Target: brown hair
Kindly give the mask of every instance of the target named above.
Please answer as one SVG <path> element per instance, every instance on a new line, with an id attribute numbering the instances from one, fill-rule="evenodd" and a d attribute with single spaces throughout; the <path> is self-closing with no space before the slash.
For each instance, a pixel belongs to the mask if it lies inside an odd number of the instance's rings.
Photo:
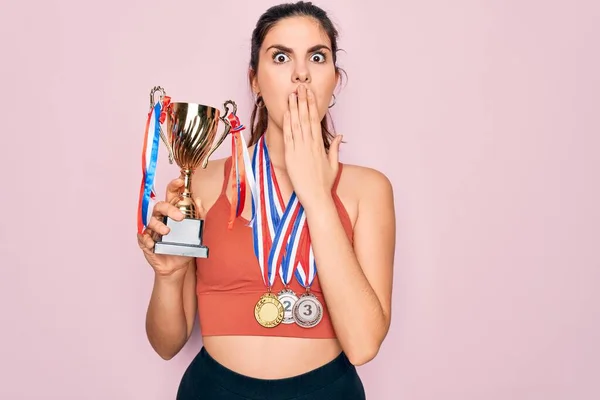
<path id="1" fill-rule="evenodd" d="M 337 42 L 338 33 L 332 22 L 325 11 L 309 2 L 299 1 L 295 3 L 287 3 L 271 7 L 260 17 L 252 34 L 251 47 L 250 68 L 253 72 L 249 76 L 251 82 L 253 74 L 258 72 L 259 51 L 268 32 L 276 23 L 285 18 L 300 16 L 305 16 L 313 18 L 318 21 L 330 40 L 332 48 L 332 54 L 337 76 L 344 71 L 336 65 L 338 47 Z M 251 133 L 248 145 L 250 146 L 256 143 L 266 130 L 268 122 L 268 113 L 266 108 L 262 102 L 260 95 L 255 102 L 250 121 L 250 131 Z M 329 150 L 331 141 L 334 137 L 330 129 L 330 125 L 333 130 L 333 122 L 329 122 L 328 112 L 321 121 L 322 135 L 326 150 Z"/>

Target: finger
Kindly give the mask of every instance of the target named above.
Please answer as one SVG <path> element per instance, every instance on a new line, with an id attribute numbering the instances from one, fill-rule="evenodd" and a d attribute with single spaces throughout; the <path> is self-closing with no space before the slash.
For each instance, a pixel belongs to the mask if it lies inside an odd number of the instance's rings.
<path id="1" fill-rule="evenodd" d="M 297 94 L 293 92 L 289 97 L 289 107 L 291 123 L 292 137 L 294 141 L 298 143 L 302 141 L 302 129 L 300 123 L 298 111 L 298 107 Z"/>
<path id="2" fill-rule="evenodd" d="M 174 195 L 168 202 L 168 203 L 174 206 L 181 200 L 181 196 L 179 195 Z"/>
<path id="3" fill-rule="evenodd" d="M 339 160 L 339 150 L 341 142 L 343 138 L 343 135 L 338 134 L 334 139 L 331 144 L 328 155 L 328 158 L 330 162 L 331 167 L 336 171 L 337 171 Z"/>
<path id="4" fill-rule="evenodd" d="M 284 114 L 283 121 L 283 130 L 284 142 L 285 148 L 289 150 L 293 150 L 294 146 L 294 142 L 292 132 L 291 122 L 290 111 L 286 111 Z"/>
<path id="5" fill-rule="evenodd" d="M 145 246 L 143 242 L 143 234 L 138 233 L 137 236 L 138 246 L 141 248 L 139 249 L 143 249 Z"/>
<path id="6" fill-rule="evenodd" d="M 307 95 L 307 99 L 308 111 L 310 123 L 310 128 L 313 140 L 319 142 L 320 146 L 323 146 L 323 140 L 321 132 L 321 123 L 319 118 L 319 114 L 316 102 L 316 97 L 312 91 L 308 89 Z"/>
<path id="7" fill-rule="evenodd" d="M 168 185 L 167 184 L 166 195 L 165 200 L 170 203 L 171 202 L 175 199 L 179 197 L 180 193 L 180 189 L 182 188 L 184 184 L 184 180 L 181 178 L 177 178 L 171 181 L 170 181 Z"/>
<path id="8" fill-rule="evenodd" d="M 172 204 L 167 202 L 163 201 L 161 202 L 157 202 L 153 210 L 152 216 L 157 218 L 161 220 L 163 216 L 167 216 L 172 219 L 178 221 L 183 220 L 184 216 L 178 208 Z"/>
<path id="9" fill-rule="evenodd" d="M 155 242 L 159 240 L 160 236 L 161 235 L 154 230 L 148 227 L 147 228 L 146 227 L 142 233 L 142 236 L 148 236 L 151 240 Z"/>
<path id="10" fill-rule="evenodd" d="M 149 233 L 153 232 L 157 233 L 161 235 L 165 235 L 169 233 L 170 230 L 168 226 L 165 225 L 162 218 L 157 217 L 153 216 L 148 223 L 148 228 L 150 231 Z M 155 235 L 151 236 L 155 239 L 156 239 Z"/>
<path id="11" fill-rule="evenodd" d="M 302 130 L 302 136 L 305 141 L 311 139 L 311 124 L 308 107 L 307 100 L 307 89 L 305 85 L 301 85 L 298 90 L 298 112 L 300 121 L 300 125 Z"/>
<path id="12" fill-rule="evenodd" d="M 144 234 L 138 234 L 138 244 L 140 248 L 141 249 L 145 252 L 147 253 L 151 253 L 155 243 L 153 239 L 146 233 Z"/>

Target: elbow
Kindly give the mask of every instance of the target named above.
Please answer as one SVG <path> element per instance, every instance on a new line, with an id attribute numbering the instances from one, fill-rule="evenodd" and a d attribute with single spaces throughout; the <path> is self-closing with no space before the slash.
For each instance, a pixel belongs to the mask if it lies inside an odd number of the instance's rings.
<path id="1" fill-rule="evenodd" d="M 159 357 L 166 361 L 173 359 L 183 348 L 187 341 L 187 336 L 182 337 L 174 340 L 154 334 L 149 329 L 147 332 L 147 336 L 150 346 Z"/>
<path id="2" fill-rule="evenodd" d="M 156 352 L 163 360 L 168 361 L 174 358 L 177 353 L 173 352 L 159 351 L 155 349 Z"/>
<path id="3" fill-rule="evenodd" d="M 383 333 L 380 333 L 375 336 L 371 335 L 367 338 L 360 340 L 355 340 L 355 343 L 360 343 L 357 345 L 351 345 L 346 353 L 349 361 L 355 366 L 365 365 L 374 359 L 378 354 L 387 333 L 387 326 Z"/>
<path id="4" fill-rule="evenodd" d="M 179 354 L 185 345 L 185 341 L 181 341 L 177 343 L 168 344 L 164 343 L 160 346 L 153 346 L 155 351 L 163 360 L 168 361 L 172 359 Z"/>
<path id="5" fill-rule="evenodd" d="M 172 359 L 179 353 L 179 349 L 158 349 L 154 348 L 155 351 L 163 360 L 168 361 Z"/>
<path id="6" fill-rule="evenodd" d="M 163 348 L 154 344 L 154 343 L 150 342 L 151 347 L 158 356 L 162 359 L 166 361 L 168 361 L 172 359 L 176 354 L 175 352 L 168 350 L 170 349 Z"/>
<path id="7" fill-rule="evenodd" d="M 172 359 L 179 353 L 183 346 L 182 345 L 170 346 L 166 345 L 163 343 L 155 343 L 151 339 L 150 344 L 155 353 L 163 360 L 168 361 Z"/>
<path id="8" fill-rule="evenodd" d="M 371 361 L 376 357 L 378 353 L 380 348 L 380 344 L 374 344 L 372 345 L 364 345 L 358 346 L 347 353 L 347 355 L 349 362 L 355 366 L 361 366 L 366 364 Z"/>

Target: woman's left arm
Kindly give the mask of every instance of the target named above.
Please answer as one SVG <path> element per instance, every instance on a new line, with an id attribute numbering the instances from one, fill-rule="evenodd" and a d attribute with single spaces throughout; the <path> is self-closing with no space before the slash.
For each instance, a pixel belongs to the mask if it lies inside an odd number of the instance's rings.
<path id="1" fill-rule="evenodd" d="M 332 196 L 331 189 L 339 168 L 338 155 L 341 136 L 336 137 L 332 143 L 329 153 L 325 154 L 318 112 L 314 94 L 301 85 L 298 90 L 298 96 L 290 95 L 288 111 L 284 114 L 283 131 L 285 150 L 285 159 L 290 179 L 305 210 L 319 280 L 337 337 L 344 351 L 354 365 L 365 364 L 376 356 L 390 326 L 391 299 L 395 242 L 395 215 L 392 188 L 388 179 L 376 170 L 364 168 L 353 178 L 358 194 L 358 216 L 354 227 L 353 244 L 349 241 L 340 219 Z"/>
<path id="2" fill-rule="evenodd" d="M 360 197 L 358 203 L 358 215 L 354 229 L 353 246 L 349 241 L 340 219 L 332 196 L 326 196 L 320 201 L 311 202 L 309 208 L 305 208 L 319 279 L 336 333 L 342 347 L 353 364 L 358 365 L 365 364 L 375 357 L 389 329 L 391 317 L 391 301 L 395 244 L 395 214 L 392 188 L 388 179 L 378 171 L 367 169 L 364 178 L 356 182 L 360 189 Z"/>

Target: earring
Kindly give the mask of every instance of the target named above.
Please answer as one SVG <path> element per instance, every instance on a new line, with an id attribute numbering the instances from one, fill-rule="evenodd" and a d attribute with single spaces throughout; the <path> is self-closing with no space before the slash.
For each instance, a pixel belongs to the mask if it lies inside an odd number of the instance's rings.
<path id="1" fill-rule="evenodd" d="M 255 105 L 257 108 L 261 108 L 264 107 L 264 101 L 261 95 L 259 93 L 255 101 Z"/>
<path id="2" fill-rule="evenodd" d="M 336 99 L 335 94 L 332 94 L 333 100 L 333 104 L 329 105 L 328 108 L 332 108 L 336 103 Z"/>

